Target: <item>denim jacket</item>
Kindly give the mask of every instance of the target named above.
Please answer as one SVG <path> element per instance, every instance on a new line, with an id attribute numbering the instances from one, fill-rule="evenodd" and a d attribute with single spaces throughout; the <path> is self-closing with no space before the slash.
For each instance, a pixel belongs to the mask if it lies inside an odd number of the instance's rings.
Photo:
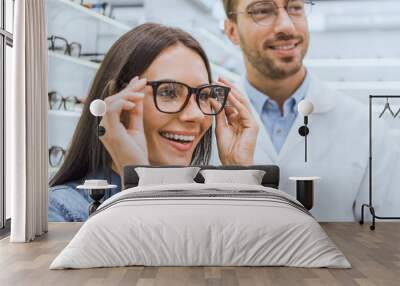
<path id="1" fill-rule="evenodd" d="M 88 210 L 89 206 L 93 200 L 89 196 L 88 190 L 80 189 L 75 188 L 79 185 L 83 184 L 86 179 L 102 178 L 97 174 L 94 176 L 86 176 L 79 180 L 68 182 L 62 185 L 55 186 L 49 188 L 48 200 L 49 204 L 48 215 L 48 220 L 55 222 L 67 221 L 69 222 L 80 221 L 78 222 L 86 221 L 88 217 Z M 118 193 L 121 189 L 121 177 L 116 173 L 112 171 L 111 178 L 107 181 L 111 184 L 117 185 L 118 188 L 107 190 L 102 201 Z"/>

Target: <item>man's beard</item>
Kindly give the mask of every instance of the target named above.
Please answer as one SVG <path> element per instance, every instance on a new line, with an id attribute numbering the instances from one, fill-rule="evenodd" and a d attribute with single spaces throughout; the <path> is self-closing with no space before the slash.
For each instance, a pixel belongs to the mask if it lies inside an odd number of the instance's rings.
<path id="1" fill-rule="evenodd" d="M 302 61 L 307 51 L 302 51 L 301 60 L 290 68 L 284 67 L 279 67 L 279 65 L 275 64 L 276 60 L 268 55 L 264 55 L 258 50 L 253 50 L 249 49 L 247 45 L 242 44 L 242 49 L 245 56 L 251 65 L 260 73 L 264 76 L 271 79 L 278 80 L 285 79 L 295 74 L 300 71 L 303 65 Z M 290 57 L 286 58 L 281 58 L 280 61 L 288 64 L 294 61 L 294 59 Z M 267 41 L 262 47 L 266 50 L 268 49 L 269 43 Z M 245 43 L 245 41 L 240 34 L 241 43 Z M 282 40 L 284 38 L 279 36 L 278 40 Z M 299 44 L 303 42 L 303 39 L 300 39 Z M 290 38 L 293 39 L 293 37 Z"/>

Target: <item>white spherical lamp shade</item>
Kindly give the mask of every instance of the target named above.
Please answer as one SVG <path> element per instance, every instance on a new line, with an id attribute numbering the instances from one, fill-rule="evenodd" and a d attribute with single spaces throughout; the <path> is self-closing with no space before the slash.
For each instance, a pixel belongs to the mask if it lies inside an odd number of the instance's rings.
<path id="1" fill-rule="evenodd" d="M 298 105 L 298 109 L 299 113 L 303 115 L 303 116 L 307 116 L 313 112 L 314 108 L 313 104 L 310 101 L 306 100 L 301 100 Z"/>
<path id="2" fill-rule="evenodd" d="M 92 101 L 90 105 L 90 110 L 91 114 L 97 117 L 103 116 L 106 112 L 106 104 L 103 100 L 97 99 L 93 101 Z"/>

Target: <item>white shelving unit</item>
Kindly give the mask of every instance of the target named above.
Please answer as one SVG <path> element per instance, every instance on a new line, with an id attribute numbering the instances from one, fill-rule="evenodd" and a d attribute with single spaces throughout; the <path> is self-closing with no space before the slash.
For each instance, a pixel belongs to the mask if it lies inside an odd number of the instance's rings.
<path id="1" fill-rule="evenodd" d="M 400 67 L 400 58 L 361 58 L 349 59 L 342 58 L 338 59 L 309 59 L 305 60 L 305 64 L 309 66 L 316 67 L 342 67 L 340 68 L 347 67 L 373 67 L 377 66 L 384 67 Z"/>
<path id="2" fill-rule="evenodd" d="M 63 117 L 66 119 L 70 118 L 75 119 L 79 119 L 81 115 L 81 112 L 79 111 L 74 111 L 56 110 L 48 110 L 48 113 L 49 117 Z"/>
<path id="3" fill-rule="evenodd" d="M 86 20 L 93 20 L 98 21 L 119 30 L 123 32 L 129 31 L 132 28 L 123 23 L 117 21 L 85 7 L 77 3 L 73 2 L 69 0 L 47 0 L 47 9 L 52 11 L 65 13 L 66 9 L 68 9 L 72 12 L 79 14 L 78 17 L 83 18 Z"/>
<path id="4" fill-rule="evenodd" d="M 381 59 L 377 58 L 375 59 L 312 59 L 305 60 L 305 65 L 323 80 L 327 81 L 358 82 L 368 81 L 369 82 L 387 82 L 385 81 L 393 82 L 400 81 L 400 59 Z"/>
<path id="5" fill-rule="evenodd" d="M 396 94 L 400 94 L 400 80 L 398 81 L 351 81 L 347 82 L 338 81 L 340 82 L 334 81 L 326 81 L 327 85 L 332 88 L 343 92 L 347 95 L 352 96 L 364 103 L 368 105 L 368 96 L 373 94 L 375 95 Z"/>
<path id="6" fill-rule="evenodd" d="M 79 42 L 82 46 L 82 52 L 103 52 L 107 50 L 109 46 L 123 34 L 132 28 L 125 24 L 110 18 L 70 0 L 47 0 L 46 3 L 48 23 L 48 30 L 49 36 L 52 35 L 63 37 L 69 42 Z M 49 62 L 49 90 L 57 91 L 64 96 L 75 95 L 80 97 L 86 96 L 95 73 L 101 64 L 82 58 L 66 55 L 61 52 L 56 52 L 48 50 Z M 48 110 L 48 132 L 49 136 L 48 141 L 49 146 L 59 146 L 67 150 L 78 122 L 82 111 Z M 53 175 L 58 168 L 49 168 L 49 178 Z"/>
<path id="7" fill-rule="evenodd" d="M 84 60 L 80 58 L 70 56 L 55 52 L 49 51 L 48 53 L 50 57 L 78 65 L 96 70 L 99 68 L 100 64 L 85 60 Z M 219 74 L 229 80 L 234 82 L 238 80 L 240 76 L 239 75 L 228 70 L 218 65 L 211 63 L 211 68 L 215 79 Z"/>
<path id="8" fill-rule="evenodd" d="M 96 63 L 86 60 L 80 58 L 62 54 L 57 52 L 54 52 L 49 50 L 48 53 L 49 57 L 50 57 L 64 61 L 78 65 L 92 69 L 96 70 L 99 68 L 100 64 Z"/>
<path id="9" fill-rule="evenodd" d="M 80 117 L 80 112 L 75 112 L 60 110 L 49 110 L 48 115 L 48 131 L 49 135 L 48 142 L 49 147 L 52 146 L 59 146 L 65 149 L 67 149 L 75 129 Z"/>

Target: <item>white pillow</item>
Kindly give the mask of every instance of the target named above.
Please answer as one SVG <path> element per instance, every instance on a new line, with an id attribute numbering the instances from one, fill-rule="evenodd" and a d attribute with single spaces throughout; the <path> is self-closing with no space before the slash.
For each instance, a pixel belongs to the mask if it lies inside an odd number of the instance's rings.
<path id="1" fill-rule="evenodd" d="M 162 168 L 154 168 L 138 167 L 134 169 L 138 173 L 139 179 L 138 186 L 157 185 L 172 184 L 195 183 L 194 179 L 200 169 L 199 167 L 195 167 L 169 168 L 168 167 Z"/>
<path id="2" fill-rule="evenodd" d="M 233 170 L 211 169 L 200 170 L 201 175 L 205 178 L 205 183 L 229 183 L 242 184 L 257 185 L 261 185 L 264 176 L 266 172 L 262 170 L 255 170 L 251 169 L 243 170 Z"/>

